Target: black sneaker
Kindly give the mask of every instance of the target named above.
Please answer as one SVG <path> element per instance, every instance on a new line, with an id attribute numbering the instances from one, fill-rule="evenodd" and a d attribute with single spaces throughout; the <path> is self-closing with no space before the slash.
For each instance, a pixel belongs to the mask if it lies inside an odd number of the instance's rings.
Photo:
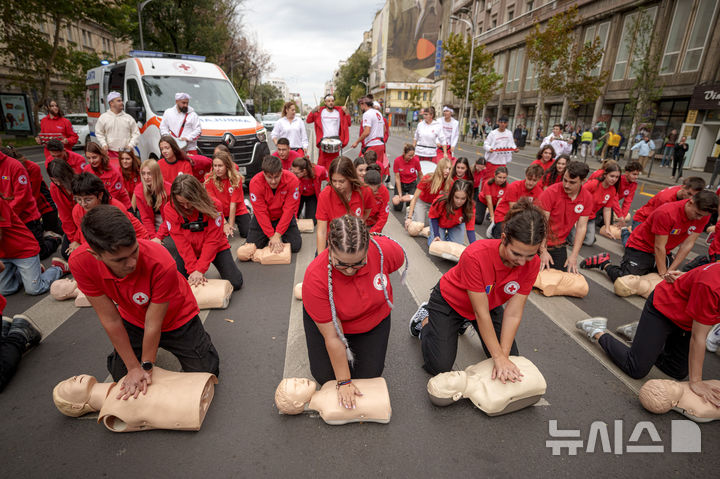
<path id="1" fill-rule="evenodd" d="M 460 335 L 464 335 L 468 329 L 468 328 L 472 326 L 470 321 L 466 320 L 465 320 L 461 326 L 459 331 L 458 334 Z"/>
<path id="2" fill-rule="evenodd" d="M 1 335 L 3 338 L 6 337 L 10 328 L 12 323 L 12 319 L 10 318 L 5 319 L 5 317 L 3 317 L 2 322 L 2 328 Z"/>
<path id="3" fill-rule="evenodd" d="M 422 328 L 422 323 L 424 319 L 428 317 L 429 314 L 426 308 L 427 302 L 423 302 L 420 306 L 414 315 L 410 318 L 409 326 L 410 334 L 415 337 L 419 338 Z"/>
<path id="4" fill-rule="evenodd" d="M 610 256 L 608 252 L 604 252 L 588 257 L 581 261 L 580 266 L 583 269 L 587 269 L 596 268 L 604 271 L 605 266 L 610 263 Z"/>
<path id="5" fill-rule="evenodd" d="M 38 326 L 27 316 L 19 314 L 14 316 L 9 330 L 7 336 L 16 335 L 20 335 L 25 338 L 28 348 L 37 346 L 42 338 L 42 335 Z"/>

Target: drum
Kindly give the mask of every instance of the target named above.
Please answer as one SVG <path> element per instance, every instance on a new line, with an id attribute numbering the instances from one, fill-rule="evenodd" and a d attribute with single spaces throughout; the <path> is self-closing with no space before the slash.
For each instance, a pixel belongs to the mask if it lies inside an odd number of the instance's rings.
<path id="1" fill-rule="evenodd" d="M 342 145 L 341 140 L 336 138 L 323 138 L 320 143 L 320 148 L 323 152 L 328 153 L 337 153 L 341 151 Z"/>

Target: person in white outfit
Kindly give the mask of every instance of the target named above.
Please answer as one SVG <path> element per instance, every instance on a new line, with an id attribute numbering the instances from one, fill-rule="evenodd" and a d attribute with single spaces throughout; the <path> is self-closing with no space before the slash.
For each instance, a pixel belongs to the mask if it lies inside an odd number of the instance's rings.
<path id="1" fill-rule="evenodd" d="M 168 135 L 186 142 L 186 153 L 193 154 L 198 154 L 197 147 L 197 139 L 201 136 L 202 130 L 199 117 L 192 107 L 188 106 L 191 98 L 187 93 L 179 92 L 175 94 L 176 105 L 164 111 L 160 127 L 160 132 L 163 136 Z"/>
<path id="2" fill-rule="evenodd" d="M 135 119 L 123 110 L 124 106 L 121 93 L 114 91 L 107 94 L 107 106 L 110 108 L 102 114 L 98 119 L 95 126 L 95 134 L 97 143 L 107 152 L 109 157 L 116 165 L 119 154 L 119 151 L 123 149 L 134 149 L 138 142 L 140 136 L 140 132 Z"/>
<path id="3" fill-rule="evenodd" d="M 558 124 L 554 124 L 552 133 L 545 138 L 541 144 L 541 148 L 547 145 L 551 145 L 554 149 L 556 153 L 556 158 L 563 154 L 570 155 L 572 150 L 572 142 L 562 138 L 562 125 Z"/>
<path id="4" fill-rule="evenodd" d="M 432 106 L 422 110 L 423 121 L 419 122 L 416 129 L 414 137 L 414 145 L 416 153 L 420 160 L 438 162 L 439 158 L 438 149 L 442 149 L 442 157 L 447 158 L 447 143 L 442 124 L 435 119 L 435 110 Z"/>
<path id="5" fill-rule="evenodd" d="M 443 108 L 443 119 L 439 122 L 441 123 L 446 140 L 447 150 L 447 154 L 451 156 L 454 151 L 459 139 L 459 122 L 455 119 L 452 116 L 454 112 L 452 108 L 445 106 Z"/>
<path id="6" fill-rule="evenodd" d="M 491 131 L 488 135 L 484 143 L 483 147 L 486 152 L 486 177 L 493 177 L 495 169 L 500 166 L 504 166 L 508 164 L 512 161 L 512 153 L 518 151 L 512 132 L 507 129 L 508 119 L 505 115 L 498 119 L 498 128 Z"/>
<path id="7" fill-rule="evenodd" d="M 299 116 L 296 116 L 296 107 L 295 102 L 291 101 L 284 104 L 282 111 L 282 116 L 276 123 L 272 131 L 271 137 L 277 146 L 277 139 L 284 138 L 288 138 L 290 145 L 290 149 L 305 156 L 309 143 L 305 124 Z"/>

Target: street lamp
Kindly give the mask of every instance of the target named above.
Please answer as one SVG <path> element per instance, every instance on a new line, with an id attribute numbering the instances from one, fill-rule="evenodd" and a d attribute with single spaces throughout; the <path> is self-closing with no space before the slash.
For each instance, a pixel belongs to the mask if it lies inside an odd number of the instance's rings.
<path id="1" fill-rule="evenodd" d="M 143 0 L 145 1 L 138 2 L 138 19 L 139 23 L 140 45 L 140 49 L 144 51 L 144 42 L 143 37 L 142 20 L 141 13 L 146 4 L 150 2 L 152 0 Z"/>
<path id="2" fill-rule="evenodd" d="M 454 21 L 460 21 L 465 23 L 471 28 L 471 47 L 466 91 L 464 100 L 461 120 L 465 120 L 465 122 L 461 122 L 461 128 L 464 128 L 464 124 L 468 121 L 465 119 L 466 111 L 469 101 L 469 92 L 472 75 L 472 68 L 474 52 L 474 40 L 476 27 L 474 21 L 461 18 L 455 15 L 451 15 L 449 18 Z M 458 13 L 470 13 L 469 8 L 465 7 L 458 10 Z M 463 133 L 463 140 L 465 137 L 465 133 Z"/>

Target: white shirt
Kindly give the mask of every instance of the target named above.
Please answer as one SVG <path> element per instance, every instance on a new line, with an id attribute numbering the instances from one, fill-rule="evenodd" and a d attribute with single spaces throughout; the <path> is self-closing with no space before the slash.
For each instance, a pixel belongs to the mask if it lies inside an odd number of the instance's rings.
<path id="1" fill-rule="evenodd" d="M 414 137 L 416 144 L 416 154 L 421 157 L 433 157 L 437 156 L 437 147 L 445 144 L 446 138 L 441 124 L 438 120 L 434 120 L 429 124 L 423 120 L 417 126 Z"/>
<path id="2" fill-rule="evenodd" d="M 445 121 L 444 117 L 440 120 L 446 140 L 446 145 L 449 141 L 449 146 L 454 149 L 458 143 L 459 135 L 459 123 L 455 118 L 451 118 L 449 122 Z"/>
<path id="3" fill-rule="evenodd" d="M 110 150 L 117 151 L 127 147 L 134 148 L 137 144 L 140 135 L 140 131 L 134 118 L 122 110 L 118 115 L 109 110 L 101 115 L 98 119 L 95 126 L 95 135 L 98 142 L 102 147 L 106 147 Z"/>
<path id="4" fill-rule="evenodd" d="M 514 141 L 513 134 L 507 129 L 501 133 L 499 129 L 495 129 L 489 133 L 484 143 L 484 148 L 486 152 L 486 161 L 495 165 L 506 165 L 512 161 L 512 151 L 492 151 L 499 149 L 517 149 L 516 145 Z"/>
<path id="5" fill-rule="evenodd" d="M 339 136 L 340 118 L 340 112 L 334 109 L 329 111 L 327 108 L 323 108 L 321 114 L 321 120 L 323 133 L 323 137 L 335 137 Z"/>
<path id="6" fill-rule="evenodd" d="M 570 155 L 572 148 L 572 144 L 551 134 L 545 138 L 541 144 L 541 149 L 546 145 L 552 146 L 555 151 L 555 157 L 557 158 L 559 155 L 564 154 Z"/>
<path id="7" fill-rule="evenodd" d="M 305 123 L 301 119 L 299 115 L 296 114 L 292 122 L 288 121 L 287 117 L 280 118 L 276 123 L 272 131 L 271 136 L 273 139 L 286 138 L 289 140 L 291 150 L 299 148 L 307 149 L 309 144 Z"/>
<path id="8" fill-rule="evenodd" d="M 373 108 L 370 108 L 362 114 L 362 125 L 363 129 L 366 127 L 370 127 L 370 133 L 363 141 L 363 145 L 367 147 L 370 146 L 374 146 L 383 145 L 384 131 L 384 122 L 381 114 Z"/>
<path id="9" fill-rule="evenodd" d="M 188 140 L 187 145 L 187 151 L 197 150 L 197 140 L 200 136 L 202 132 L 199 117 L 194 111 L 192 107 L 188 107 L 187 119 L 185 120 L 186 114 L 179 111 L 176 105 L 164 111 L 160 127 L 160 131 L 161 135 L 170 135 L 176 138 L 185 138 Z M 184 127 L 182 127 L 184 120 L 185 123 Z"/>

